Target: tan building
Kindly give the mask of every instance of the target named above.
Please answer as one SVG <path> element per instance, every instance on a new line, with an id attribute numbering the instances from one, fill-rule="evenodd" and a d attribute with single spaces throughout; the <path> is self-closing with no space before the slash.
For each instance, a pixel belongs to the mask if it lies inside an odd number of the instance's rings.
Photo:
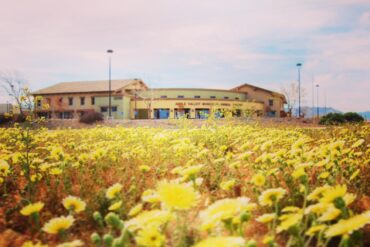
<path id="1" fill-rule="evenodd" d="M 278 93 L 248 84 L 244 84 L 230 90 L 183 88 L 162 88 L 150 89 L 141 79 L 133 79 L 129 80 L 113 80 L 111 88 L 111 110 L 113 119 L 156 119 L 177 118 L 183 116 L 190 118 L 207 118 L 211 113 L 218 117 L 222 117 L 223 110 L 227 110 L 232 111 L 235 116 L 245 116 L 251 114 L 261 116 L 280 117 L 283 110 L 283 106 L 285 102 L 285 97 Z M 42 96 L 42 100 L 38 99 L 36 103 L 36 110 L 38 114 L 50 118 L 76 118 L 88 112 L 100 112 L 107 116 L 109 111 L 109 100 L 108 81 L 89 81 L 85 82 L 64 82 L 34 92 L 33 96 Z"/>

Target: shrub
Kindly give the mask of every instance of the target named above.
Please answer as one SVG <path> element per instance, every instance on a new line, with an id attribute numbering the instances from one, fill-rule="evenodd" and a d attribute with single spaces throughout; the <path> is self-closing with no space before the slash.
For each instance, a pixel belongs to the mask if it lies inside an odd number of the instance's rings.
<path id="1" fill-rule="evenodd" d="M 102 113 L 96 112 L 89 112 L 84 114 L 80 117 L 79 122 L 88 124 L 92 124 L 96 122 L 103 121 L 104 117 Z"/>
<path id="2" fill-rule="evenodd" d="M 364 118 L 359 114 L 354 112 L 348 112 L 343 115 L 346 122 L 351 123 L 360 123 L 364 122 Z"/>
<path id="3" fill-rule="evenodd" d="M 362 123 L 364 120 L 364 118 L 360 115 L 357 113 L 352 112 L 348 112 L 344 114 L 340 113 L 330 113 L 320 118 L 319 124 L 324 125 L 337 125 L 345 123 Z"/>
<path id="4" fill-rule="evenodd" d="M 12 121 L 12 117 L 7 116 L 4 114 L 0 114 L 0 124 L 4 124 Z"/>
<path id="5" fill-rule="evenodd" d="M 17 123 L 22 123 L 26 121 L 26 115 L 22 114 L 18 114 L 14 116 L 14 121 Z"/>

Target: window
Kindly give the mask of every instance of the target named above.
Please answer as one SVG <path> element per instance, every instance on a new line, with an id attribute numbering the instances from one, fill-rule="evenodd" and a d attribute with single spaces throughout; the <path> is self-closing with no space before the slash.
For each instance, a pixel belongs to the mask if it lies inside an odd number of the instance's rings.
<path id="1" fill-rule="evenodd" d="M 167 98 L 167 96 L 163 95 L 159 97 L 163 99 Z"/>
<path id="2" fill-rule="evenodd" d="M 73 105 L 73 97 L 69 97 L 68 99 L 70 107 L 71 106 Z"/>
<path id="3" fill-rule="evenodd" d="M 80 105 L 85 105 L 85 97 L 80 97 Z"/>
<path id="4" fill-rule="evenodd" d="M 184 97 L 184 95 L 180 95 L 176 97 L 179 98 L 183 99 Z"/>
<path id="5" fill-rule="evenodd" d="M 201 98 L 201 97 L 196 95 L 196 96 L 193 97 L 197 99 Z"/>
<path id="6" fill-rule="evenodd" d="M 111 111 L 113 112 L 117 112 L 117 106 L 112 106 Z"/>
<path id="7" fill-rule="evenodd" d="M 271 99 L 269 99 L 269 106 L 273 106 L 273 100 Z"/>
<path id="8" fill-rule="evenodd" d="M 239 100 L 239 97 L 235 97 L 235 100 Z"/>
<path id="9" fill-rule="evenodd" d="M 37 101 L 37 107 L 41 107 L 41 100 L 39 98 Z"/>
<path id="10" fill-rule="evenodd" d="M 101 112 L 108 112 L 108 107 L 101 107 Z"/>
<path id="11" fill-rule="evenodd" d="M 91 105 L 95 105 L 95 97 L 91 97 Z"/>
<path id="12" fill-rule="evenodd" d="M 62 103 L 63 101 L 63 97 L 60 97 L 59 99 L 59 103 Z"/>
<path id="13" fill-rule="evenodd" d="M 216 99 L 216 96 L 210 96 L 211 99 Z"/>
<path id="14" fill-rule="evenodd" d="M 227 96 L 225 96 L 224 99 L 229 99 L 229 97 Z"/>
<path id="15" fill-rule="evenodd" d="M 59 118 L 62 119 L 72 119 L 73 117 L 73 113 L 71 112 L 60 112 L 59 114 Z"/>

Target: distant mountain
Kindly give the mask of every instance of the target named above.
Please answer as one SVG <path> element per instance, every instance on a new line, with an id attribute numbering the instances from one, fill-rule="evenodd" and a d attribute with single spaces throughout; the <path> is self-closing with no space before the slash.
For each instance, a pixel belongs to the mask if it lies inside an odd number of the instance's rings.
<path id="1" fill-rule="evenodd" d="M 304 106 L 302 108 L 301 106 L 301 111 L 304 115 L 306 118 L 310 118 L 314 116 L 317 116 L 317 107 L 311 108 L 313 107 Z M 338 110 L 331 107 L 319 107 L 319 115 L 321 116 L 325 115 L 329 113 L 342 113 L 342 112 Z M 293 111 L 296 116 L 298 115 L 298 108 L 295 108 Z"/>
<path id="2" fill-rule="evenodd" d="M 362 116 L 367 120 L 370 120 L 370 111 L 365 111 L 363 112 L 357 112 Z"/>
<path id="3" fill-rule="evenodd" d="M 314 108 L 306 106 L 303 106 L 301 109 L 302 112 L 306 118 L 310 118 L 313 116 L 317 117 L 317 109 L 315 106 Z M 319 115 L 321 116 L 325 115 L 329 113 L 346 113 L 330 107 L 319 107 Z M 366 111 L 362 112 L 356 112 L 359 114 L 367 120 L 370 120 L 370 111 Z M 298 108 L 295 108 L 293 111 L 295 116 L 298 116 Z"/>

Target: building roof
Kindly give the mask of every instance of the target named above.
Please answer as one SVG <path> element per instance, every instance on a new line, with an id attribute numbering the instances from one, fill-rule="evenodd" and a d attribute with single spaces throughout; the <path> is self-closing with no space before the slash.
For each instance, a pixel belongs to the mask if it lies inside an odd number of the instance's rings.
<path id="1" fill-rule="evenodd" d="M 97 81 L 89 81 L 67 82 L 62 82 L 49 87 L 44 88 L 33 92 L 34 95 L 52 94 L 73 93 L 77 93 L 100 92 L 109 92 L 109 80 L 99 80 Z M 124 79 L 120 80 L 111 80 L 111 89 L 113 92 L 137 82 L 143 83 L 146 86 L 142 80 L 138 79 Z"/>
<path id="2" fill-rule="evenodd" d="M 252 85 L 252 84 L 245 83 L 243 84 L 238 86 L 231 89 L 229 90 L 234 91 L 238 91 L 240 88 L 245 87 L 249 87 L 254 89 L 257 90 L 265 91 L 266 92 L 280 96 L 284 101 L 286 101 L 285 96 L 283 94 L 276 92 L 263 88 Z"/>
<path id="3" fill-rule="evenodd" d="M 175 91 L 215 91 L 220 92 L 237 93 L 242 93 L 244 92 L 240 92 L 232 91 L 227 89 L 223 89 L 203 88 L 151 88 L 151 90 L 156 91 Z"/>

